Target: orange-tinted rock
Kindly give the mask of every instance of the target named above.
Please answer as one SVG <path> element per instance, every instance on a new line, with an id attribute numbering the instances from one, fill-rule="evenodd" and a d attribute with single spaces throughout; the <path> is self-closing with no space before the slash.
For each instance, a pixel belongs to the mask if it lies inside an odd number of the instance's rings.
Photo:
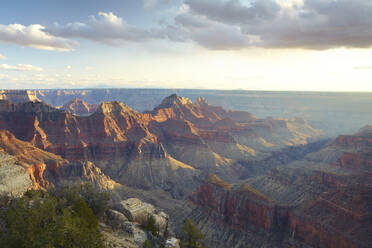
<path id="1" fill-rule="evenodd" d="M 272 204 L 270 200 L 258 192 L 256 192 L 246 186 L 238 189 L 232 189 L 230 186 L 213 174 L 204 184 L 199 187 L 195 194 L 190 197 L 191 201 L 198 206 L 216 221 L 228 224 L 231 228 L 239 230 L 249 230 L 253 226 L 264 230 L 269 231 L 275 228 L 277 215 L 275 205 Z"/>
<path id="2" fill-rule="evenodd" d="M 370 233 L 372 226 L 371 220 L 372 192 L 371 187 L 359 186 L 344 186 L 324 175 L 318 174 L 312 176 L 315 181 L 320 180 L 336 187 L 311 201 L 305 202 L 297 207 L 281 206 L 274 201 L 247 185 L 238 187 L 227 184 L 215 176 L 212 176 L 202 184 L 190 199 L 204 215 L 213 221 L 236 231 L 241 235 L 245 233 L 259 232 L 261 236 L 263 230 L 268 237 L 275 234 L 281 236 L 283 240 L 295 240 L 313 247 L 325 248 L 330 247 L 355 248 L 360 247 L 370 247 L 372 240 Z M 203 218 L 199 224 L 203 225 Z"/>
<path id="3" fill-rule="evenodd" d="M 31 143 L 22 141 L 15 138 L 13 134 L 8 131 L 0 130 L 0 150 L 17 158 L 19 164 L 26 169 L 33 184 L 33 187 L 37 189 L 44 189 L 54 184 L 59 182 L 59 180 L 79 181 L 89 181 L 98 186 L 104 188 L 112 188 L 115 183 L 110 178 L 106 176 L 96 167 L 90 162 L 83 163 L 79 162 L 71 162 L 61 158 L 61 157 L 34 147 Z"/>
<path id="4" fill-rule="evenodd" d="M 65 104 L 65 105 L 61 108 L 72 113 L 75 115 L 84 116 L 92 114 L 95 112 L 98 106 L 99 105 L 93 104 L 89 104 L 77 98 L 75 98 L 75 99 Z"/>
<path id="5" fill-rule="evenodd" d="M 42 163 L 38 163 L 40 164 L 35 164 L 28 167 L 27 170 L 30 175 L 30 177 L 33 182 L 35 188 L 46 188 L 48 185 L 46 181 L 44 179 L 44 172 L 46 168 L 46 165 Z"/>

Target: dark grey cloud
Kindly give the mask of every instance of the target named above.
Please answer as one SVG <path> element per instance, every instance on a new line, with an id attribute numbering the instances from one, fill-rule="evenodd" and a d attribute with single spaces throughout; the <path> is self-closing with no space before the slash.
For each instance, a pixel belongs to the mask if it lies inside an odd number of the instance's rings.
<path id="1" fill-rule="evenodd" d="M 254 1 L 249 5 L 244 5 L 240 0 L 186 0 L 185 3 L 189 8 L 188 12 L 176 17 L 176 21 L 190 27 L 210 25 L 209 20 L 225 25 L 225 30 L 233 31 L 238 27 L 241 32 L 242 40 L 244 36 L 255 37 L 255 42 L 232 43 L 231 48 L 246 48 L 253 45 L 261 47 L 276 48 L 328 49 L 337 47 L 368 48 L 372 46 L 372 0 L 300 0 L 276 1 L 266 0 Z M 215 35 L 216 40 L 204 40 L 203 46 L 211 48 L 221 47 L 230 48 L 226 43 L 230 32 L 225 32 L 220 35 Z M 220 41 L 222 46 L 215 46 Z M 196 38 L 196 42 L 200 43 Z"/>
<path id="2" fill-rule="evenodd" d="M 177 33 L 183 35 L 184 40 L 188 41 L 192 41 L 200 45 L 209 49 L 218 50 L 227 50 L 238 49 L 252 45 L 249 35 L 242 34 L 239 27 L 235 26 L 231 26 L 226 24 L 207 19 L 206 17 L 185 12 L 178 15 L 175 19 L 177 27 Z"/>
<path id="3" fill-rule="evenodd" d="M 191 11 L 197 14 L 204 15 L 213 20 L 225 23 L 234 24 L 254 23 L 258 23 L 262 21 L 274 19 L 279 12 L 280 11 L 280 7 L 276 1 L 272 0 L 261 0 L 252 2 L 249 6 L 243 4 L 238 0 L 212 0 L 186 0 L 185 3 L 189 6 Z"/>

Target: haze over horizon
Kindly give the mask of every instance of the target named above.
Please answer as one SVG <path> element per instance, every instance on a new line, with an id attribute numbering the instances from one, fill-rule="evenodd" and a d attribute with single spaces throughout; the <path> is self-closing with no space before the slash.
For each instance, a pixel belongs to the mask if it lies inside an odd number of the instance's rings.
<path id="1" fill-rule="evenodd" d="M 9 89 L 44 88 L 185 88 L 208 89 L 232 89 L 278 91 L 304 91 L 371 92 L 372 60 L 372 3 L 368 0 L 259 0 L 152 0 L 134 1 L 128 0 L 86 1 L 53 1 L 41 0 L 31 1 L 21 0 L 17 1 L 5 1 L 0 11 L 0 88 Z"/>

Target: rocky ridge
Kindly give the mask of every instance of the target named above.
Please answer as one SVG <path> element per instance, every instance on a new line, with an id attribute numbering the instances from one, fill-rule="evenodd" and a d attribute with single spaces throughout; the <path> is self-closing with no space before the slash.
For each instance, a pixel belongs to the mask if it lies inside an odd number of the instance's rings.
<path id="1" fill-rule="evenodd" d="M 63 105 L 61 109 L 70 112 L 75 115 L 82 116 L 86 116 L 94 113 L 96 110 L 98 106 L 97 104 L 89 104 L 82 100 L 77 98 L 74 98 L 76 99 L 70 101 L 64 105 Z"/>
<path id="2" fill-rule="evenodd" d="M 0 101 L 0 129 L 8 130 L 18 139 L 29 142 L 34 146 L 59 156 L 70 161 L 91 161 L 101 169 L 103 173 L 120 183 L 139 188 L 159 188 L 171 193 L 173 197 L 182 198 L 190 194 L 204 176 L 210 173 L 214 173 L 229 181 L 237 180 L 245 169 L 239 161 L 260 160 L 270 155 L 272 151 L 299 144 L 306 144 L 308 140 L 318 138 L 322 133 L 310 127 L 304 120 L 264 119 L 255 119 L 251 114 L 244 112 L 227 111 L 220 107 L 210 106 L 202 97 L 194 104 L 188 99 L 172 95 L 164 99 L 162 103 L 151 112 L 139 113 L 120 102 L 105 102 L 100 104 L 94 113 L 88 116 L 76 116 L 67 111 L 57 109 L 43 103 L 24 103 L 14 104 L 7 101 Z"/>
<path id="3" fill-rule="evenodd" d="M 29 102 L 29 101 L 34 102 L 38 102 L 42 101 L 38 98 L 37 93 L 36 91 L 28 90 L 0 90 L 0 100 L 6 100 L 10 101 L 14 103 Z"/>
<path id="4" fill-rule="evenodd" d="M 2 177 L 1 183 L 3 184 L 3 188 L 2 192 L 15 195 L 21 194 L 30 189 L 44 189 L 60 183 L 68 181 L 73 183 L 80 182 L 90 182 L 100 188 L 105 189 L 113 189 L 116 183 L 101 172 L 101 170 L 92 163 L 88 161 L 84 162 L 74 161 L 71 162 L 56 155 L 37 148 L 30 143 L 16 139 L 14 135 L 8 131 L 4 130 L 0 130 L 0 149 Z M 12 175 L 16 176 L 16 180 L 6 178 Z"/>
<path id="5" fill-rule="evenodd" d="M 136 197 L 140 195 L 160 205 L 176 219 L 172 222 L 181 222 L 191 213 L 198 220 L 208 218 L 208 228 L 202 229 L 213 235 L 220 235 L 210 229 L 216 219 L 221 224 L 227 219 L 215 211 L 205 212 L 199 204 L 208 206 L 209 197 L 201 201 L 197 193 L 192 204 L 182 202 L 199 186 L 204 177 L 212 173 L 223 179 L 213 182 L 223 185 L 241 180 L 243 175 L 249 175 L 248 162 L 259 163 L 285 148 L 298 145 L 304 145 L 321 137 L 321 132 L 314 129 L 302 119 L 294 119 L 290 120 L 269 118 L 259 120 L 247 112 L 230 111 L 219 107 L 210 105 L 201 97 L 194 104 L 189 99 L 171 95 L 163 100 L 161 104 L 152 111 L 138 113 L 122 102 L 102 102 L 93 113 L 86 116 L 80 116 L 63 109 L 58 109 L 43 103 L 21 103 L 15 104 L 8 101 L 0 101 L 0 127 L 3 131 L 4 152 L 13 156 L 22 162 L 22 154 L 26 154 L 23 167 L 28 171 L 33 186 L 43 188 L 65 182 L 87 181 L 92 182 L 102 188 L 120 188 Z M 243 237 L 230 230 L 230 225 L 241 226 L 240 231 L 244 233 L 246 228 L 271 233 L 277 226 L 275 220 L 270 219 L 270 215 L 275 215 L 276 204 L 266 199 L 266 193 L 259 194 L 248 184 L 241 189 L 225 189 L 220 198 L 232 196 L 235 200 L 243 191 L 246 198 L 244 200 L 251 208 L 259 211 L 263 203 L 271 206 L 259 216 L 266 218 L 265 222 L 250 216 L 237 216 L 230 222 L 225 223 L 223 233 L 227 240 Z M 242 205 L 216 208 L 220 211 L 243 211 Z M 272 239 L 265 241 L 265 235 L 259 240 L 268 244 L 276 244 L 277 239 L 274 233 Z M 238 219 L 247 218 L 247 225 L 241 225 Z M 132 231 L 133 235 L 143 236 L 140 231 Z M 242 240 L 245 245 L 255 234 L 248 238 Z M 216 207 L 219 199 L 215 199 L 211 207 Z M 218 188 L 207 188 L 208 193 Z M 213 213 L 214 218 L 209 218 L 207 213 Z M 266 171 L 273 167 L 267 166 L 262 171 Z M 182 223 L 177 223 L 178 230 Z M 214 238 L 208 238 L 212 243 Z M 12 150 L 15 143 L 17 148 Z M 123 211 L 118 207 L 117 212 Z"/>
<path id="6" fill-rule="evenodd" d="M 180 241 L 174 237 L 170 225 L 170 220 L 168 215 L 162 211 L 159 210 L 152 205 L 135 198 L 130 198 L 120 202 L 115 208 L 116 210 L 112 209 L 107 212 L 106 221 L 107 225 L 101 223 L 101 232 L 103 233 L 107 243 L 119 248 L 123 247 L 124 248 L 141 248 L 147 240 L 151 243 L 153 247 L 180 248 Z M 146 230 L 146 226 L 151 217 L 153 218 L 154 224 L 157 228 L 157 233 L 155 236 L 151 230 Z"/>
<path id="7" fill-rule="evenodd" d="M 217 247 L 245 247 L 249 241 L 253 248 L 265 243 L 270 247 L 302 247 L 306 244 L 310 247 L 368 247 L 372 246 L 372 240 L 369 234 L 372 229 L 371 215 L 372 211 L 372 180 L 369 161 L 361 158 L 371 154 L 370 127 L 366 127 L 355 135 L 341 136 L 320 151 L 310 154 L 301 161 L 296 161 L 286 166 L 275 168 L 261 176 L 251 178 L 243 183 L 231 185 L 227 184 L 214 175 L 204 182 L 192 196 L 190 200 L 195 207 L 190 215 L 207 235 L 208 243 L 213 244 Z M 357 159 L 348 160 L 345 165 L 345 157 L 352 152 Z M 225 243 L 218 242 L 220 236 L 224 236 Z"/>

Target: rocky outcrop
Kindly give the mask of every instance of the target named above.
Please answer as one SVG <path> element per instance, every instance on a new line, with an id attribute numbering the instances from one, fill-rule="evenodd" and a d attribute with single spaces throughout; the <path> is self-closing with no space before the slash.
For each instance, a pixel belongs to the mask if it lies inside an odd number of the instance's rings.
<path id="1" fill-rule="evenodd" d="M 169 231 L 168 229 L 170 224 L 169 221 L 169 216 L 163 212 L 158 210 L 151 204 L 145 203 L 140 200 L 136 198 L 131 198 L 121 202 L 118 208 L 127 217 L 129 221 L 136 222 L 142 225 L 146 225 L 150 218 L 154 218 L 155 224 L 157 227 L 161 236 L 166 236 Z"/>
<path id="2" fill-rule="evenodd" d="M 82 116 L 87 116 L 94 113 L 98 107 L 98 105 L 96 104 L 89 104 L 80 99 L 76 98 L 73 100 L 68 102 L 64 105 L 63 105 L 62 109 L 71 113 L 75 115 Z"/>
<path id="3" fill-rule="evenodd" d="M 246 169 L 241 161 L 259 161 L 269 156 L 271 152 L 297 144 L 306 144 L 309 139 L 319 137 L 320 133 L 313 129 L 302 120 L 256 119 L 249 113 L 228 111 L 220 107 L 212 106 L 201 98 L 194 104 L 188 99 L 175 95 L 171 95 L 152 111 L 140 114 L 121 102 L 102 102 L 94 113 L 88 116 L 77 116 L 63 110 L 57 109 L 43 103 L 26 103 L 14 104 L 4 101 L 0 103 L 0 128 L 6 129 L 13 133 L 16 137 L 50 153 L 57 154 L 68 161 L 90 161 L 117 182 L 142 189 L 159 188 L 168 192 L 175 198 L 185 198 L 199 183 L 201 178 L 210 173 L 214 173 L 226 180 L 233 181 L 239 179 Z M 37 174 L 45 167 L 38 165 L 33 171 Z"/>
<path id="4" fill-rule="evenodd" d="M 14 103 L 27 102 L 40 102 L 35 91 L 29 90 L 0 90 L 0 100 L 6 100 L 10 101 Z"/>
<path id="5" fill-rule="evenodd" d="M 172 231 L 170 227 L 170 221 L 169 216 L 152 205 L 135 198 L 131 198 L 121 202 L 116 207 L 117 210 L 110 210 L 106 213 L 107 223 L 115 230 L 109 230 L 102 228 L 104 234 L 108 240 L 112 240 L 116 247 L 142 247 L 145 241 L 152 243 L 152 247 L 158 247 L 179 248 L 180 241 L 171 235 Z M 155 226 L 157 230 L 157 234 L 155 235 L 152 230 L 146 230 L 150 218 L 153 218 Z M 122 241 L 116 241 L 115 239 L 118 239 Z M 116 232 L 116 236 L 112 234 Z"/>
<path id="6" fill-rule="evenodd" d="M 56 155 L 37 148 L 30 143 L 19 140 L 11 133 L 5 130 L 0 130 L 0 154 L 6 157 L 12 157 L 15 165 L 13 169 L 15 174 L 17 170 L 22 176 L 24 179 L 24 173 L 27 173 L 29 181 L 25 179 L 23 183 L 19 182 L 20 185 L 30 185 L 29 180 L 31 181 L 31 186 L 26 188 L 47 188 L 53 185 L 68 181 L 76 183 L 77 182 L 89 182 L 102 189 L 112 189 L 115 187 L 116 183 L 108 177 L 102 173 L 102 171 L 92 163 L 88 161 L 84 162 L 74 161 L 71 162 Z M 5 171 L 9 166 L 5 159 L 2 164 L 2 167 Z"/>
<path id="7" fill-rule="evenodd" d="M 227 184 L 213 175 L 206 181 L 190 199 L 196 207 L 190 215 L 207 234 L 207 242 L 211 244 L 218 244 L 215 234 L 218 233 L 229 236 L 234 237 L 235 241 L 228 239 L 220 240 L 218 247 L 246 247 L 246 243 L 238 243 L 235 239 L 248 240 L 247 242 L 255 242 L 261 239 L 271 242 L 271 247 L 287 247 L 291 242 L 293 247 L 300 247 L 302 243 L 314 247 L 369 247 L 372 241 L 368 234 L 372 227 L 370 220 L 371 192 L 371 187 L 351 187 L 347 186 L 332 190 L 324 194 L 320 194 L 312 200 L 295 205 L 285 205 L 279 204 L 273 199 L 246 184 L 239 186 L 234 186 Z M 256 238 L 252 238 L 252 233 L 256 234 Z M 209 230 L 212 225 L 214 231 Z"/>
<path id="8" fill-rule="evenodd" d="M 347 139 L 343 136 L 330 143 L 322 149 L 307 156 L 301 161 L 295 161 L 285 166 L 275 168 L 263 175 L 250 178 L 243 183 L 232 185 L 227 184 L 214 176 L 209 178 L 193 195 L 190 200 L 194 204 L 195 208 L 190 215 L 207 234 L 208 242 L 219 247 L 244 247 L 248 243 L 261 241 L 270 242 L 270 247 L 302 247 L 306 245 L 310 247 L 371 247 L 372 240 L 369 234 L 372 229 L 371 215 L 372 197 L 372 181 L 369 159 L 372 153 L 368 140 L 371 133 L 369 128 L 365 128 L 360 132 L 354 135 L 349 135 Z M 219 245 L 217 241 L 219 236 L 224 236 L 224 244 Z"/>
<path id="9" fill-rule="evenodd" d="M 30 177 L 30 175 L 27 171 L 27 169 L 20 165 L 16 157 L 12 156 L 8 154 L 3 151 L 0 151 L 0 194 L 7 194 L 15 196 L 20 196 L 29 189 L 33 188 L 33 182 Z"/>
<path id="10" fill-rule="evenodd" d="M 210 216 L 218 222 L 222 222 L 229 225 L 234 229 L 244 230 L 248 229 L 252 226 L 268 231 L 270 231 L 276 227 L 277 210 L 270 199 L 247 185 L 243 185 L 242 187 L 236 189 L 232 189 L 232 186 L 224 182 L 215 175 L 210 175 L 206 182 L 200 186 L 195 194 L 191 196 L 191 201 L 202 208 Z"/>

